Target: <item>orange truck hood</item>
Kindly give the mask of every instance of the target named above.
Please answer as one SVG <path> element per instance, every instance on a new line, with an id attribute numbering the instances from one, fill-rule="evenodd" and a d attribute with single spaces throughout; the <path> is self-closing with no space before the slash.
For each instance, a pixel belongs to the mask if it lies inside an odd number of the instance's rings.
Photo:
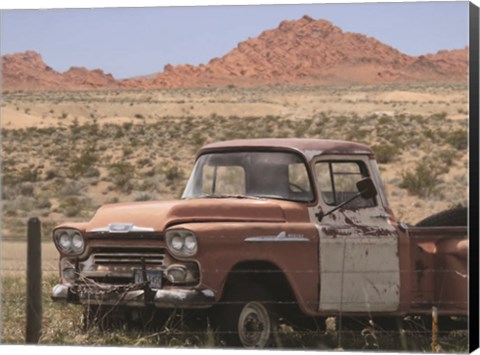
<path id="1" fill-rule="evenodd" d="M 90 222 L 84 225 L 86 232 L 107 227 L 111 224 L 131 224 L 141 228 L 151 228 L 156 231 L 162 231 L 171 225 L 189 222 L 214 222 L 218 221 L 247 222 L 274 222 L 281 223 L 287 221 L 286 213 L 295 219 L 304 220 L 307 216 L 306 208 L 299 208 L 299 204 L 285 201 L 242 199 L 192 199 L 188 200 L 135 202 L 105 205 L 98 210 Z"/>

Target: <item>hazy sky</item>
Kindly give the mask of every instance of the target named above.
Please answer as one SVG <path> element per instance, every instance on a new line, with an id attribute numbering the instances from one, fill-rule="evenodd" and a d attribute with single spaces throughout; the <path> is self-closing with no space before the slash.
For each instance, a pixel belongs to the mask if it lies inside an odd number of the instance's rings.
<path id="1" fill-rule="evenodd" d="M 264 30 L 276 28 L 282 20 L 298 19 L 306 14 L 316 19 L 327 19 L 344 31 L 364 33 L 407 54 L 416 55 L 436 52 L 442 49 L 458 49 L 468 45 L 468 2 L 431 2 L 427 3 L 395 3 L 276 5 L 179 7 L 86 9 L 24 10 L 1 10 L 1 54 L 8 54 L 32 49 L 39 52 L 48 65 L 62 72 L 73 66 L 84 66 L 90 69 L 100 68 L 118 79 L 162 71 L 165 64 L 205 64 L 212 58 L 222 56 L 235 47 L 238 42 L 257 36 Z"/>

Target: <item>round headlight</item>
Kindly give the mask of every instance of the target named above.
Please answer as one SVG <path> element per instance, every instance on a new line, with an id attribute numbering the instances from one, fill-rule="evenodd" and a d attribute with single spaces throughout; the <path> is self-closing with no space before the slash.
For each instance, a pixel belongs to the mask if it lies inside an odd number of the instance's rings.
<path id="1" fill-rule="evenodd" d="M 181 282 L 185 281 L 187 275 L 187 271 L 183 265 L 171 265 L 166 271 L 167 278 L 171 283 Z"/>
<path id="2" fill-rule="evenodd" d="M 195 237 L 192 235 L 187 235 L 184 242 L 185 247 L 187 250 L 192 251 L 196 249 L 197 243 Z"/>
<path id="3" fill-rule="evenodd" d="M 61 253 L 70 255 L 75 254 L 79 254 L 83 252 L 85 248 L 85 242 L 82 234 L 79 230 L 67 228 L 61 228 L 53 231 L 53 240 L 57 248 Z"/>
<path id="4" fill-rule="evenodd" d="M 171 245 L 173 249 L 177 250 L 181 250 L 183 246 L 184 242 L 182 236 L 178 234 L 176 234 L 172 237 L 171 241 Z"/>
<path id="5" fill-rule="evenodd" d="M 69 280 L 73 280 L 77 277 L 76 272 L 74 268 L 68 268 L 63 270 L 63 274 L 64 278 Z"/>
<path id="6" fill-rule="evenodd" d="M 62 249 L 66 251 L 70 249 L 72 245 L 72 240 L 68 233 L 64 232 L 60 235 L 60 236 L 58 241 L 59 245 Z"/>
<path id="7" fill-rule="evenodd" d="M 167 231 L 166 236 L 167 246 L 172 254 L 176 256 L 183 257 L 190 257 L 196 254 L 198 247 L 197 239 L 194 233 L 190 231 L 186 230 L 175 230 L 171 231 Z"/>
<path id="8" fill-rule="evenodd" d="M 83 238 L 80 233 L 75 233 L 73 236 L 72 241 L 72 245 L 74 250 L 78 252 L 79 251 L 83 250 L 84 246 L 84 242 Z"/>

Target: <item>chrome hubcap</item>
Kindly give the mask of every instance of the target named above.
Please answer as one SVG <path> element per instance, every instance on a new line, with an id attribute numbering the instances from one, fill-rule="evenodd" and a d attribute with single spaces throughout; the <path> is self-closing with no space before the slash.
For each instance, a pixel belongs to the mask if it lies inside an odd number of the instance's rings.
<path id="1" fill-rule="evenodd" d="M 242 310 L 239 317 L 238 328 L 239 337 L 242 344 L 245 348 L 263 348 L 267 345 L 271 332 L 271 325 L 270 318 L 266 309 L 261 303 L 255 302 L 247 303 Z"/>

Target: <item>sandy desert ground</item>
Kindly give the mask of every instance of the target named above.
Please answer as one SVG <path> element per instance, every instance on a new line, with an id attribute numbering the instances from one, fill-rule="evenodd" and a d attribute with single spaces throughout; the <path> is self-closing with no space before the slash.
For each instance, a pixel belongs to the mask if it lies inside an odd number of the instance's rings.
<path id="1" fill-rule="evenodd" d="M 453 206 L 467 203 L 468 158 L 467 154 L 468 92 L 467 87 L 451 85 L 378 86 L 242 89 L 235 88 L 221 89 L 129 90 L 26 93 L 11 93 L 3 95 L 1 113 L 3 161 L 2 197 L 3 201 L 2 234 L 5 239 L 24 238 L 26 217 L 37 215 L 43 220 L 46 239 L 53 225 L 63 221 L 88 219 L 98 206 L 108 202 L 175 198 L 180 195 L 193 163 L 196 150 L 201 146 L 214 141 L 238 138 L 289 137 L 331 138 L 357 141 L 373 146 L 376 151 L 392 208 L 400 220 L 412 224 L 426 216 Z"/>

